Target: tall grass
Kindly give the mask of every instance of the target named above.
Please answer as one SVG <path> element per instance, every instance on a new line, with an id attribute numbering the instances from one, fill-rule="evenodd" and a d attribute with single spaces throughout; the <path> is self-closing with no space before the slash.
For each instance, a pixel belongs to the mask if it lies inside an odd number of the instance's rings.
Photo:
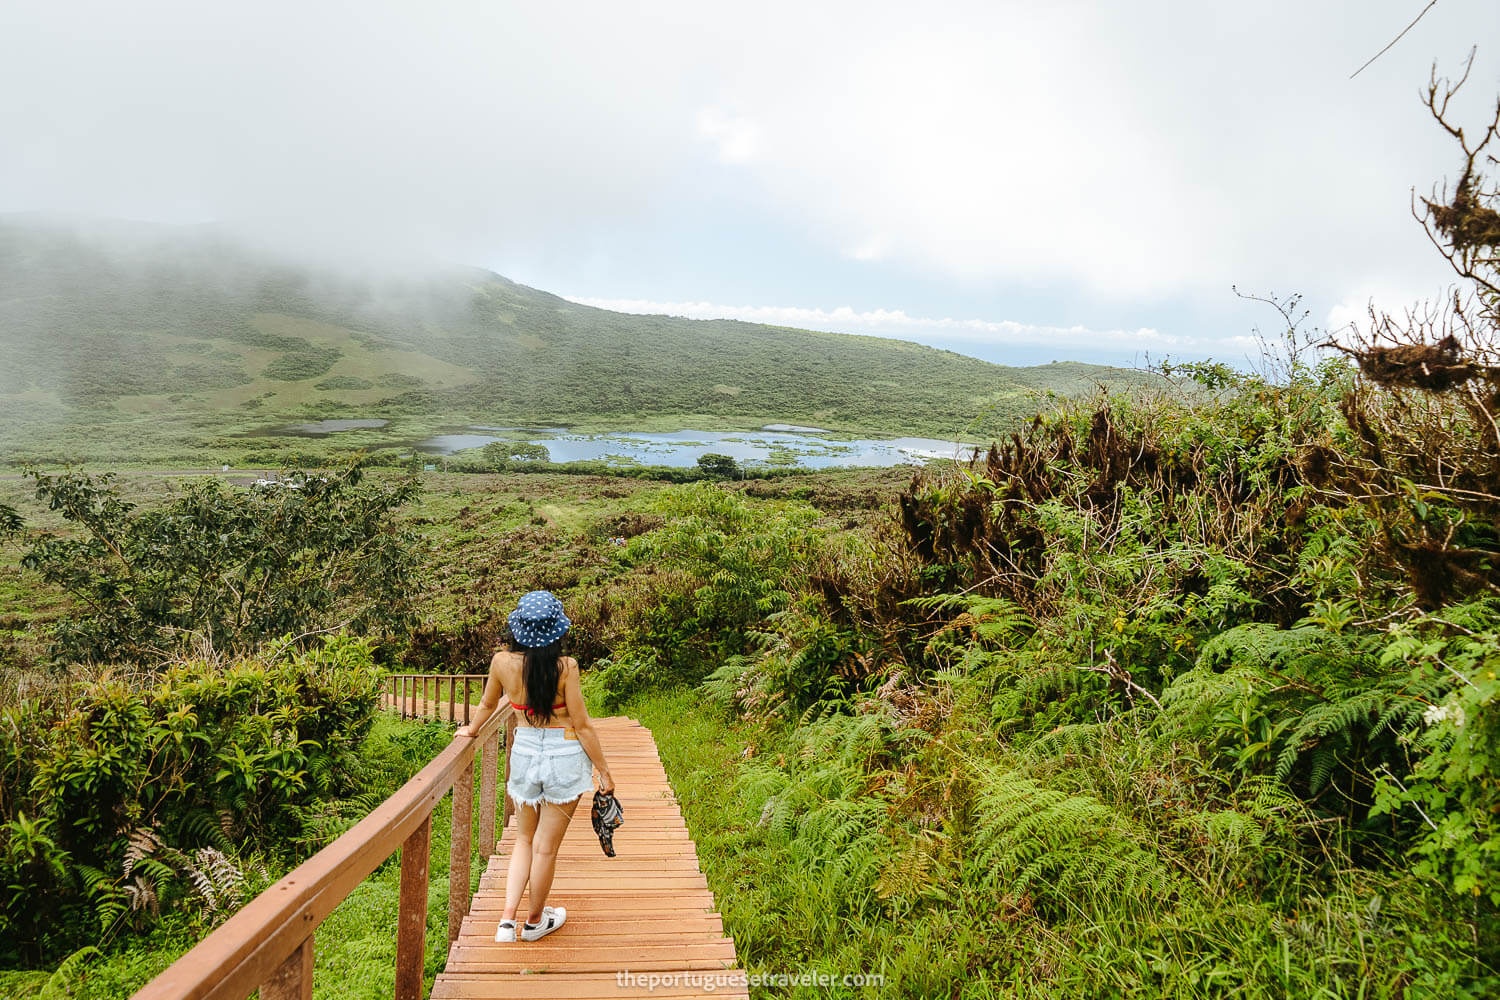
<path id="1" fill-rule="evenodd" d="M 1301 841 L 1320 832 L 1285 793 L 1266 783 L 1206 801 L 1200 793 L 1205 778 L 1222 788 L 1221 778 L 1171 744 L 1137 742 L 1126 728 L 1105 734 L 1087 753 L 1027 758 L 1001 752 L 978 734 L 954 726 L 937 742 L 882 715 L 838 716 L 802 727 L 741 721 L 704 708 L 697 693 L 686 688 L 638 696 L 626 709 L 652 728 L 741 960 L 752 973 L 882 974 L 884 986 L 792 989 L 788 996 L 1005 997 L 1353 997 L 1484 996 L 1495 985 L 1474 962 L 1473 945 L 1430 888 L 1413 876 L 1361 868 L 1347 859 L 1317 868 L 1298 861 Z"/>

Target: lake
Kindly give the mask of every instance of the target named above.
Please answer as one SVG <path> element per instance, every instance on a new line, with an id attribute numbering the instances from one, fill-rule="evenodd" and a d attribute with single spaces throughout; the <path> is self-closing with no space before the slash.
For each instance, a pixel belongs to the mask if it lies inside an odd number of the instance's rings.
<path id="1" fill-rule="evenodd" d="M 603 461 L 624 466 L 639 464 L 679 467 L 695 467 L 700 456 L 711 453 L 731 456 L 742 464 L 814 468 L 919 464 L 933 458 L 968 458 L 970 446 L 936 439 L 916 438 L 833 440 L 786 429 L 793 425 L 770 425 L 759 431 L 722 432 L 690 430 L 659 433 L 635 432 L 576 434 L 561 428 L 522 428 L 470 427 L 469 432 L 437 435 L 418 444 L 419 449 L 430 454 L 449 455 L 498 441 L 535 443 L 547 448 L 552 462 Z"/>

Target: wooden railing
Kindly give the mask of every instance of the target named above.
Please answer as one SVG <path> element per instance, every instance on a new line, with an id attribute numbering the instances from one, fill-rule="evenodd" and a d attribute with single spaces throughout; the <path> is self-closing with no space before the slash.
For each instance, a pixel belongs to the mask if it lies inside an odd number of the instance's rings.
<path id="1" fill-rule="evenodd" d="M 466 725 L 470 722 L 470 701 L 473 693 L 482 693 L 487 674 L 392 674 L 387 676 L 382 694 L 384 706 L 400 712 L 402 718 L 431 718 L 457 722 L 461 712 L 462 723 Z M 445 685 L 447 712 L 443 712 Z"/>
<path id="2" fill-rule="evenodd" d="M 508 706 L 495 713 L 471 739 L 456 740 L 358 824 L 258 896 L 138 992 L 131 1000 L 244 1000 L 258 988 L 261 1000 L 312 1000 L 314 936 L 318 925 L 366 878 L 399 848 L 401 859 L 395 983 L 395 1000 L 420 1000 L 423 990 L 432 813 L 440 800 L 452 790 L 452 827 L 449 863 L 449 942 L 456 940 L 463 917 L 469 911 L 475 757 L 480 755 L 478 846 L 486 857 L 496 848 L 496 797 L 504 782 L 500 772 L 500 747 L 513 744 L 515 711 Z M 473 680 L 463 675 L 435 675 L 450 681 L 450 704 L 454 680 Z M 413 692 L 421 675 L 399 675 L 410 680 Z"/>

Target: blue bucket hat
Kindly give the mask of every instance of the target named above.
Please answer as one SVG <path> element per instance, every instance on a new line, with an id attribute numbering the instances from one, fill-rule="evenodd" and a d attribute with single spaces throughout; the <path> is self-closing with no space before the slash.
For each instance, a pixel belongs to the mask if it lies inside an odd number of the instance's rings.
<path id="1" fill-rule="evenodd" d="M 546 646 L 560 639 L 570 628 L 571 622 L 564 613 L 562 604 L 556 596 L 545 590 L 529 592 L 521 598 L 516 609 L 508 615 L 508 624 L 515 641 L 523 646 L 532 648 Z"/>

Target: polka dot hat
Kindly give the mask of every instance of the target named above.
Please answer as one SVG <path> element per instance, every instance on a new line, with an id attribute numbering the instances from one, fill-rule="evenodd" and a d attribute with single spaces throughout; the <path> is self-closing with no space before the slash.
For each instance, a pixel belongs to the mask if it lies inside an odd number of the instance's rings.
<path id="1" fill-rule="evenodd" d="M 550 592 L 542 590 L 527 593 L 520 600 L 518 606 L 508 617 L 508 623 L 513 636 L 520 645 L 528 647 L 543 647 L 560 639 L 571 626 L 571 621 L 565 616 L 561 601 Z"/>

